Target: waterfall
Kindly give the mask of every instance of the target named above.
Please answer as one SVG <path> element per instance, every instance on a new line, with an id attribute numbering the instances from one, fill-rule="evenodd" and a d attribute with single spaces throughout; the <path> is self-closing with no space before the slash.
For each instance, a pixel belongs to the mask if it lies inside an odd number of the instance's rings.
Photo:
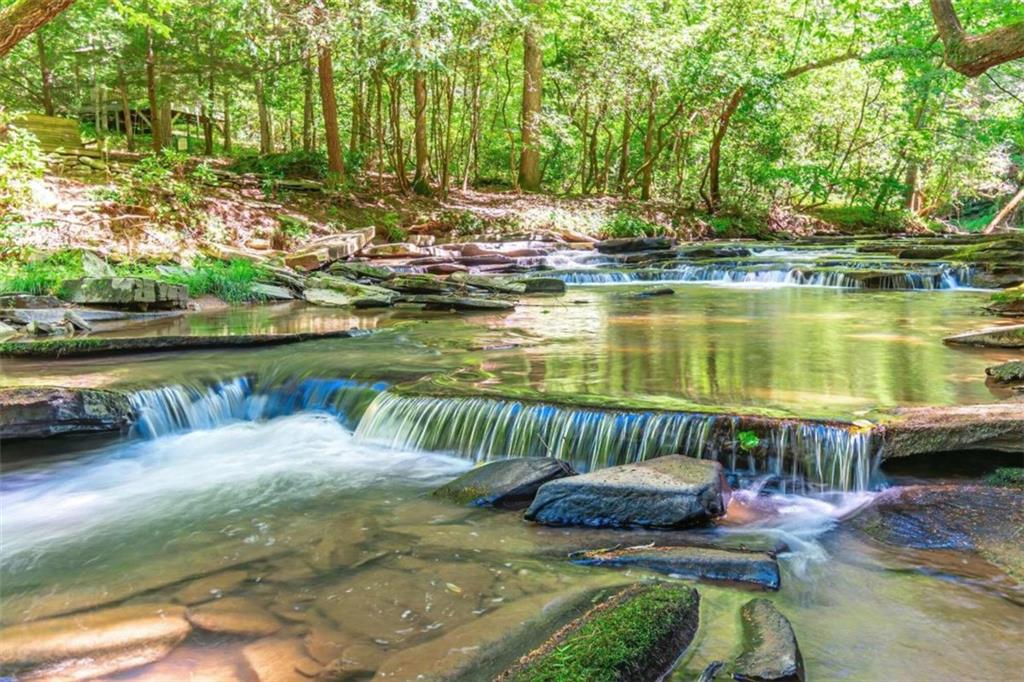
<path id="1" fill-rule="evenodd" d="M 595 268 L 542 274 L 546 277 L 556 277 L 571 285 L 620 284 L 651 282 L 694 282 L 744 284 L 767 284 L 855 289 L 917 290 L 954 289 L 971 285 L 973 274 L 971 267 L 944 265 L 935 269 L 918 272 L 895 271 L 866 278 L 856 273 L 831 268 L 799 267 L 790 265 L 757 267 L 748 265 L 677 265 L 669 268 L 622 270 Z M 852 267 L 845 270 L 878 269 L 878 263 Z"/>
<path id="2" fill-rule="evenodd" d="M 356 431 L 357 438 L 393 448 L 452 453 L 478 461 L 511 456 L 552 456 L 572 462 L 580 470 L 591 470 L 668 454 L 679 454 L 719 460 L 730 470 L 745 473 L 778 475 L 789 489 L 867 490 L 881 455 L 870 432 L 823 424 L 789 421 L 775 421 L 699 413 L 596 410 L 483 398 L 411 397 L 382 392 L 365 411 Z M 759 445 L 748 453 L 737 447 L 737 434 L 748 427 L 759 435 Z"/>
<path id="3" fill-rule="evenodd" d="M 332 414 L 350 428 L 354 428 L 364 409 L 388 385 L 382 382 L 370 384 L 348 379 L 305 379 L 269 386 L 258 386 L 252 377 L 242 376 L 209 384 L 197 385 L 173 385 L 137 391 L 128 396 L 136 414 L 134 433 L 144 438 L 154 438 L 178 432 L 213 428 L 235 421 L 256 421 L 294 414 L 301 411 L 320 411 Z"/>

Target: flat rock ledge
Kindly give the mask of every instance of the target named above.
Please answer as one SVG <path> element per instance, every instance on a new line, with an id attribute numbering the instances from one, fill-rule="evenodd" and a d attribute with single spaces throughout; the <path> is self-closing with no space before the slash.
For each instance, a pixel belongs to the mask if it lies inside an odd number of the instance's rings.
<path id="1" fill-rule="evenodd" d="M 0 439 L 20 439 L 49 437 L 70 433 L 97 433 L 122 431 L 130 426 L 134 418 L 134 412 L 126 395 L 118 392 L 99 389 L 90 389 L 46 387 L 20 387 L 0 389 Z"/>
<path id="2" fill-rule="evenodd" d="M 669 455 L 627 465 L 612 467 L 581 475 L 556 480 L 543 484 L 525 514 L 525 519 L 548 525 L 611 527 L 683 528 L 704 524 L 724 513 L 726 504 L 723 498 L 724 482 L 721 465 L 717 462 L 674 455 Z"/>
<path id="3" fill-rule="evenodd" d="M 805 675 L 802 658 L 794 632 L 787 618 L 779 612 L 771 601 L 761 598 L 749 601 L 741 609 L 741 616 L 744 641 L 743 652 L 735 662 L 734 679 L 755 682 L 803 682 Z"/>
<path id="4" fill-rule="evenodd" d="M 593 550 L 576 553 L 570 557 L 574 563 L 593 566 L 624 567 L 637 567 L 649 569 L 681 578 L 715 582 L 752 584 L 767 590 L 778 590 L 780 586 L 780 572 L 775 557 L 763 552 L 738 551 L 698 547 L 639 546 L 608 550 Z"/>
<path id="5" fill-rule="evenodd" d="M 523 457 L 491 462 L 476 468 L 434 491 L 434 496 L 461 504 L 476 506 L 490 506 L 503 509 L 517 509 L 527 507 L 535 496 L 540 486 L 547 482 L 576 474 L 569 463 L 554 458 L 540 457 Z"/>
<path id="6" fill-rule="evenodd" d="M 692 588 L 679 585 L 651 584 L 631 586 L 616 593 L 555 633 L 546 642 L 523 657 L 514 665 L 496 678 L 496 682 L 519 682 L 535 680 L 629 680 L 633 682 L 661 680 L 693 639 L 699 623 L 699 594 Z"/>
<path id="7" fill-rule="evenodd" d="M 368 331 L 356 329 L 330 331 L 277 334 L 237 335 L 180 335 L 124 338 L 90 337 L 58 338 L 39 341 L 10 341 L 0 343 L 0 357 L 59 358 L 98 354 L 159 352 L 207 348 L 219 348 L 278 345 L 333 338 L 347 338 L 369 335 Z"/>
<path id="8" fill-rule="evenodd" d="M 184 308 L 188 302 L 188 291 L 187 287 L 144 278 L 132 277 L 88 277 L 65 282 L 62 298 L 72 303 L 146 310 L 157 309 Z"/>
<path id="9" fill-rule="evenodd" d="M 1010 402 L 963 406 L 908 408 L 895 410 L 893 420 L 880 427 L 883 446 L 883 456 L 887 459 L 922 454 L 963 450 L 990 450 L 1012 453 L 1024 453 L 1024 402 Z"/>
<path id="10" fill-rule="evenodd" d="M 0 629 L 0 675 L 14 674 L 20 678 L 58 680 L 89 679 L 147 664 L 164 657 L 189 634 L 192 628 L 184 616 L 185 607 L 167 604 L 139 604 L 32 622 Z"/>
<path id="11" fill-rule="evenodd" d="M 947 337 L 943 341 L 948 344 L 1003 348 L 1024 348 L 1024 324 L 1016 324 L 993 327 L 971 331 Z"/>

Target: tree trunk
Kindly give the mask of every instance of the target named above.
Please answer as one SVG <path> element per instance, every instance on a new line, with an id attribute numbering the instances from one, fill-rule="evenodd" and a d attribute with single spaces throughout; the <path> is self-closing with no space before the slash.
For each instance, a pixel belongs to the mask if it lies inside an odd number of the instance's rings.
<path id="1" fill-rule="evenodd" d="M 653 177 L 653 161 L 652 156 L 653 152 L 656 118 L 656 105 L 658 93 L 656 82 L 651 82 L 647 111 L 648 117 L 644 140 L 644 166 L 641 184 L 641 200 L 646 201 L 650 200 Z"/>
<path id="2" fill-rule="evenodd" d="M 206 100 L 203 105 L 204 154 L 207 156 L 212 156 L 214 152 L 214 115 L 215 85 L 213 73 L 211 72 L 208 78 L 208 95 Z"/>
<path id="3" fill-rule="evenodd" d="M 412 186 L 413 191 L 422 195 L 429 196 L 432 192 L 428 179 L 429 169 L 429 160 L 427 140 L 426 110 L 427 104 L 426 80 L 422 71 L 415 71 L 414 76 L 414 101 L 415 113 L 414 135 L 415 171 Z"/>
<path id="4" fill-rule="evenodd" d="M 989 234 L 995 231 L 998 226 L 1024 201 L 1024 187 L 1021 188 L 1004 208 L 997 213 L 997 214 L 983 231 L 984 234 Z"/>
<path id="5" fill-rule="evenodd" d="M 174 144 L 172 130 L 173 132 L 173 114 L 169 98 L 165 97 L 160 104 L 158 122 L 161 132 L 161 138 L 165 147 L 169 147 Z"/>
<path id="6" fill-rule="evenodd" d="M 318 52 L 318 72 L 322 110 L 324 122 L 324 132 L 328 157 L 328 167 L 332 182 L 336 183 L 342 181 L 345 175 L 345 169 L 339 134 L 332 59 L 330 47 L 326 45 L 320 45 Z"/>
<path id="7" fill-rule="evenodd" d="M 624 108 L 624 115 L 617 180 L 618 189 L 621 191 L 625 188 L 629 170 L 630 145 L 632 134 L 632 120 L 630 108 L 631 104 L 629 95 L 627 95 Z"/>
<path id="8" fill-rule="evenodd" d="M 119 65 L 118 70 L 119 94 L 124 122 L 124 129 L 127 148 L 129 152 L 135 151 L 134 138 L 134 129 L 131 109 L 127 93 L 127 89 L 126 78 L 122 67 Z"/>
<path id="9" fill-rule="evenodd" d="M 314 117 L 312 75 L 311 57 L 307 57 L 303 65 L 304 91 L 303 114 L 302 142 L 303 152 L 311 152 L 313 148 L 313 141 L 312 137 Z"/>
<path id="10" fill-rule="evenodd" d="M 540 160 L 540 139 L 542 92 L 542 53 L 539 42 L 539 29 L 535 21 L 531 20 L 525 28 L 523 38 L 524 63 L 521 120 L 521 148 L 518 185 L 521 189 L 532 192 L 540 190 L 541 181 Z M 542 0 L 530 0 L 533 11 L 539 11 Z"/>
<path id="11" fill-rule="evenodd" d="M 41 31 L 36 31 L 36 37 L 37 49 L 39 60 L 41 79 L 41 88 L 42 102 L 44 113 L 48 116 L 54 116 L 54 109 L 52 93 L 53 85 L 53 79 L 52 72 L 49 67 L 43 35 Z"/>
<path id="12" fill-rule="evenodd" d="M 72 4 L 75 0 L 16 0 L 14 3 L 0 11 L 0 58 L 6 55 L 16 44 L 63 11 Z"/>
<path id="13" fill-rule="evenodd" d="M 154 51 L 152 29 L 147 27 L 146 36 L 147 41 L 146 62 L 147 91 L 150 119 L 150 126 L 152 138 L 152 147 L 154 151 L 159 152 L 163 146 L 163 142 L 160 129 L 159 114 L 160 110 L 158 105 L 156 79 L 155 55 Z"/>
<path id="14" fill-rule="evenodd" d="M 952 0 L 930 0 L 931 12 L 945 51 L 944 58 L 947 65 L 954 70 L 969 77 L 977 77 L 993 67 L 1006 62 L 1024 57 L 1024 21 L 995 29 L 979 35 L 970 35 L 965 32 L 954 9 Z"/>
<path id="15" fill-rule="evenodd" d="M 226 87 L 224 91 L 224 111 L 223 134 L 223 153 L 230 153 L 232 149 L 232 136 L 230 112 L 230 90 Z"/>
<path id="16" fill-rule="evenodd" d="M 273 148 L 271 120 L 265 97 L 265 86 L 262 75 L 257 75 L 254 84 L 255 96 L 257 101 L 260 142 L 260 153 L 264 155 L 271 153 Z"/>
<path id="17" fill-rule="evenodd" d="M 739 87 L 732 95 L 720 114 L 713 136 L 709 152 L 708 173 L 709 194 L 706 200 L 708 212 L 713 213 L 721 206 L 720 174 L 721 154 L 721 147 L 733 115 L 737 109 L 745 93 L 745 87 Z"/>

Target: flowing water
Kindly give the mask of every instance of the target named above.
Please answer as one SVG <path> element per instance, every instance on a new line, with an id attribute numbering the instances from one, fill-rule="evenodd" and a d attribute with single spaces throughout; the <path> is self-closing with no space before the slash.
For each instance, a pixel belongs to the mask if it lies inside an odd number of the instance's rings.
<path id="1" fill-rule="evenodd" d="M 636 299 L 640 287 L 582 287 L 561 298 L 529 299 L 512 314 L 462 317 L 394 311 L 353 315 L 337 310 L 276 306 L 192 315 L 110 334 L 282 332 L 357 326 L 377 330 L 369 337 L 254 350 L 204 351 L 47 362 L 4 362 L 6 384 L 66 384 L 128 388 L 139 419 L 131 435 L 84 451 L 51 443 L 48 455 L 9 448 L 0 482 L 2 621 L 7 624 L 124 603 L 185 602 L 242 595 L 280 621 L 279 639 L 300 642 L 322 662 L 356 650 L 371 669 L 416 646 L 424 673 L 442 653 L 430 646 L 469 648 L 499 626 L 487 616 L 546 595 L 651 576 L 575 566 L 564 557 L 579 549 L 655 541 L 771 547 L 782 545 L 783 588 L 771 597 L 794 623 L 811 680 L 1001 679 L 1024 666 L 1024 597 L 967 554 L 921 571 L 919 556 L 867 543 L 840 524 L 885 485 L 877 446 L 855 422 L 895 405 L 972 403 L 998 400 L 983 383 L 984 367 L 1009 356 L 1001 351 L 962 351 L 941 345 L 940 337 L 974 325 L 983 294 L 966 291 L 858 291 L 809 287 L 754 288 L 692 285 L 671 296 Z M 679 451 L 722 460 L 738 489 L 723 522 L 704 532 L 655 533 L 543 528 L 524 523 L 517 514 L 456 507 L 430 498 L 429 491 L 483 459 L 549 453 L 588 469 Z M 195 633 L 164 660 L 118 674 L 117 679 L 254 679 L 246 661 L 251 638 Z M 708 662 L 736 655 L 739 606 L 753 595 L 747 591 L 704 585 L 701 630 L 673 679 L 692 680 Z M 758 458 L 735 447 L 737 432 L 751 427 L 764 436 Z"/>

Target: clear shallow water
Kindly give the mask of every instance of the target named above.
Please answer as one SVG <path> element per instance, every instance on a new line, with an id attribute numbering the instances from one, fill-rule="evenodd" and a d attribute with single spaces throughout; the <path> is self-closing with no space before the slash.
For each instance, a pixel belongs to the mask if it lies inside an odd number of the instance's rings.
<path id="1" fill-rule="evenodd" d="M 114 446 L 70 460 L 38 462 L 3 473 L 3 617 L 6 622 L 114 603 L 167 603 L 179 598 L 202 576 L 242 574 L 221 596 L 243 596 L 281 621 L 280 638 L 308 641 L 310 633 L 328 633 L 368 648 L 382 660 L 478 621 L 482 629 L 460 629 L 466 648 L 488 633 L 486 615 L 539 595 L 653 577 L 641 572 L 574 567 L 564 557 L 575 549 L 682 539 L 772 545 L 783 541 L 783 590 L 771 597 L 794 623 L 811 679 L 992 679 L 1023 664 L 1021 607 L 979 584 L 908 572 L 900 553 L 876 549 L 834 529 L 841 518 L 870 500 L 870 493 L 808 497 L 737 494 L 719 530 L 688 533 L 622 533 L 539 528 L 522 522 L 517 514 L 462 508 L 432 500 L 427 491 L 468 467 L 466 460 L 385 449 L 359 441 L 335 420 L 323 415 L 302 414 L 258 423 L 243 423 Z M 738 609 L 751 592 L 703 585 L 702 630 L 674 679 L 690 679 L 711 660 L 733 656 L 738 640 Z M 195 634 L 167 659 L 121 675 L 126 680 L 210 675 L 219 665 L 244 671 L 242 650 L 249 640 Z"/>
<path id="2" fill-rule="evenodd" d="M 124 602 L 167 603 L 210 575 L 235 575 L 224 594 L 245 596 L 280 621 L 282 638 L 305 642 L 314 633 L 343 633 L 346 642 L 370 649 L 378 662 L 468 625 L 459 644 L 472 648 L 488 613 L 576 587 L 640 579 L 647 574 L 580 568 L 564 560 L 570 550 L 666 540 L 785 545 L 783 589 L 772 597 L 795 626 L 811 679 L 997 679 L 1024 665 L 1021 597 L 1008 598 L 1003 579 L 981 564 L 971 580 L 950 578 L 975 561 L 961 555 L 947 560 L 958 570 L 921 574 L 922 556 L 867 545 L 836 525 L 871 498 L 871 493 L 760 496 L 741 490 L 717 530 L 698 533 L 621 533 L 539 528 L 523 523 L 517 515 L 459 508 L 432 500 L 427 492 L 470 466 L 469 459 L 411 450 L 420 440 L 372 438 L 339 412 L 312 414 L 307 410 L 337 408 L 302 392 L 310 380 L 350 380 L 355 385 L 384 387 L 434 374 L 453 390 L 484 390 L 517 398 L 583 396 L 692 402 L 743 409 L 765 407 L 854 418 L 875 409 L 904 404 L 954 404 L 997 400 L 983 384 L 984 367 L 1011 357 L 1008 352 L 953 349 L 940 344 L 942 336 L 990 322 L 975 315 L 986 296 L 971 292 L 850 292 L 802 287 L 758 289 L 686 285 L 667 298 L 631 299 L 642 287 L 572 289 L 564 298 L 529 299 L 512 314 L 455 317 L 397 312 L 353 315 L 337 310 L 279 306 L 193 315 L 117 333 L 273 333 L 359 326 L 379 330 L 373 337 L 243 351 L 212 351 L 44 362 L 4 362 L 4 383 L 152 387 L 180 383 L 202 394 L 212 382 L 246 376 L 255 385 L 280 389 L 237 401 L 180 406 L 188 419 L 151 422 L 148 440 L 118 443 L 90 453 L 5 464 L 0 480 L 2 619 L 7 623 Z M 164 661 L 120 675 L 125 679 L 247 679 L 243 639 L 196 634 Z M 738 608 L 752 593 L 703 585 L 702 628 L 675 679 L 691 679 L 711 660 L 733 658 L 739 633 Z"/>

